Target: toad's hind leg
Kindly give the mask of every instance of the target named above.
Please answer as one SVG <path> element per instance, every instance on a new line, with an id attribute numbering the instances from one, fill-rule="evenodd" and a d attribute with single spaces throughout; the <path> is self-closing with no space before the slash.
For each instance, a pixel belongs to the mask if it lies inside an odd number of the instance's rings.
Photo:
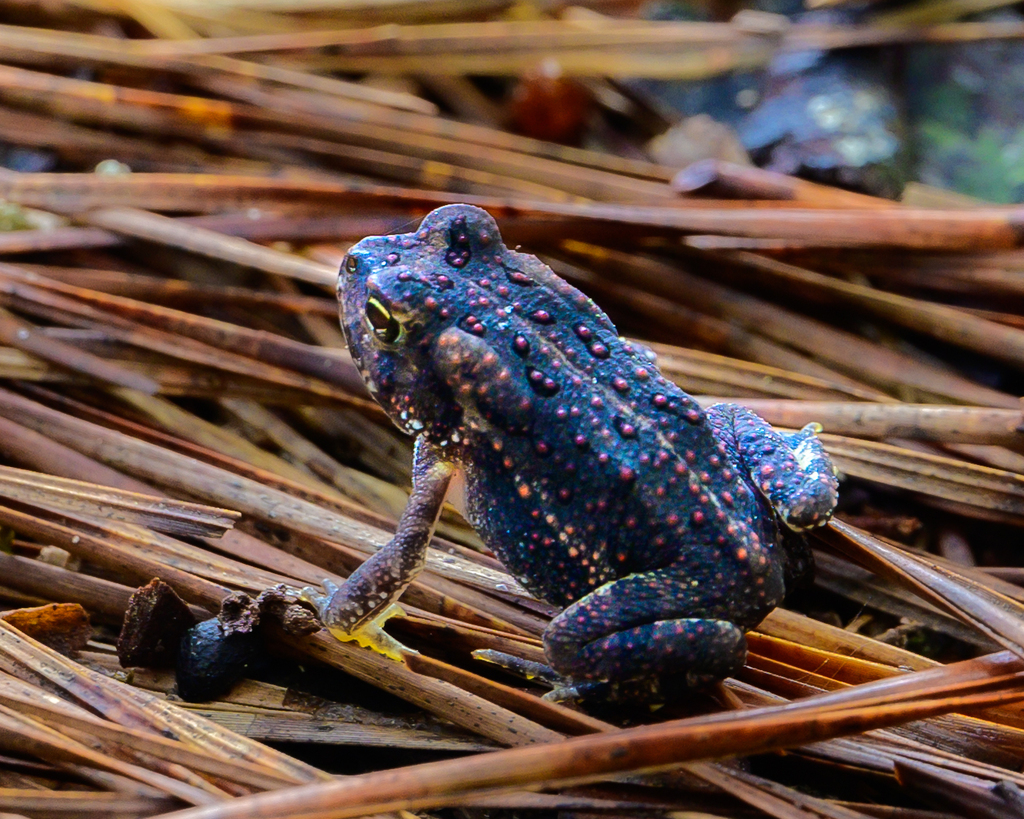
<path id="1" fill-rule="evenodd" d="M 798 531 L 822 525 L 829 520 L 837 502 L 838 483 L 832 463 L 815 433 L 821 430 L 818 425 L 810 424 L 795 433 L 782 433 L 774 429 L 762 418 L 746 408 L 732 404 L 717 404 L 707 410 L 708 419 L 715 431 L 715 436 L 728 454 L 762 492 L 783 522 L 791 529 Z"/>
<path id="2" fill-rule="evenodd" d="M 554 619 L 543 636 L 547 657 L 554 669 L 576 683 L 632 683 L 648 679 L 652 693 L 658 689 L 658 679 L 682 680 L 688 686 L 699 685 L 731 675 L 741 668 L 747 655 L 744 630 L 755 626 L 781 599 L 784 588 L 780 568 L 768 562 L 756 577 L 743 579 L 738 586 L 722 580 L 712 567 L 684 567 L 677 565 L 612 581 L 573 604 Z"/>

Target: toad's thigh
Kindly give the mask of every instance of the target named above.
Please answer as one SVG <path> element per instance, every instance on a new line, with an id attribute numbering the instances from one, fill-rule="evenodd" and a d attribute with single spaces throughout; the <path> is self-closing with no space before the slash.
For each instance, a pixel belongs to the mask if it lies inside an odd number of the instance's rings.
<path id="1" fill-rule="evenodd" d="M 720 582 L 713 566 L 697 574 L 677 566 L 631 575 L 606 584 L 569 607 L 553 620 L 543 637 L 548 660 L 557 671 L 571 677 L 594 679 L 635 676 L 670 667 L 708 664 L 715 669 L 712 673 L 729 673 L 746 656 L 742 632 L 754 626 L 781 601 L 784 589 L 781 568 L 772 562 L 764 572 L 744 578 L 745 583 Z"/>

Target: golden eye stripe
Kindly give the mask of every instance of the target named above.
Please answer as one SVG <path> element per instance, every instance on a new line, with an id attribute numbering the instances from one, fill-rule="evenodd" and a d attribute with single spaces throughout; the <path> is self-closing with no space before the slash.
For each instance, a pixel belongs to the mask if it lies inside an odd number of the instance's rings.
<path id="1" fill-rule="evenodd" d="M 377 339 L 386 344 L 395 344 L 401 339 L 404 333 L 401 325 L 386 306 L 377 297 L 371 296 L 367 299 L 365 311 L 365 320 L 368 327 Z"/>

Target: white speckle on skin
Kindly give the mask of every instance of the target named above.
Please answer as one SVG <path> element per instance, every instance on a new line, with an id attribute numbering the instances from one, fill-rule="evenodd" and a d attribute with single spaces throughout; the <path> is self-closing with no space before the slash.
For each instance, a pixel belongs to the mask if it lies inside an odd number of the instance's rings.
<path id="1" fill-rule="evenodd" d="M 813 441 L 809 440 L 804 440 L 793 451 L 795 459 L 800 468 L 806 471 L 815 458 L 816 454 Z"/>

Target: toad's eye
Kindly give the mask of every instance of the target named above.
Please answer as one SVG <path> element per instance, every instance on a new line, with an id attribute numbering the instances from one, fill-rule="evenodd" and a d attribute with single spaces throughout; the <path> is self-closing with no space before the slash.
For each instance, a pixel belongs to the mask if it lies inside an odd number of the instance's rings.
<path id="1" fill-rule="evenodd" d="M 353 274 L 357 272 L 359 264 L 357 256 L 347 255 L 344 261 L 344 268 L 348 273 Z"/>
<path id="2" fill-rule="evenodd" d="M 365 319 L 368 326 L 377 339 L 386 344 L 393 344 L 400 340 L 403 334 L 402 326 L 383 303 L 378 299 L 372 296 L 368 298 L 365 310 Z"/>

